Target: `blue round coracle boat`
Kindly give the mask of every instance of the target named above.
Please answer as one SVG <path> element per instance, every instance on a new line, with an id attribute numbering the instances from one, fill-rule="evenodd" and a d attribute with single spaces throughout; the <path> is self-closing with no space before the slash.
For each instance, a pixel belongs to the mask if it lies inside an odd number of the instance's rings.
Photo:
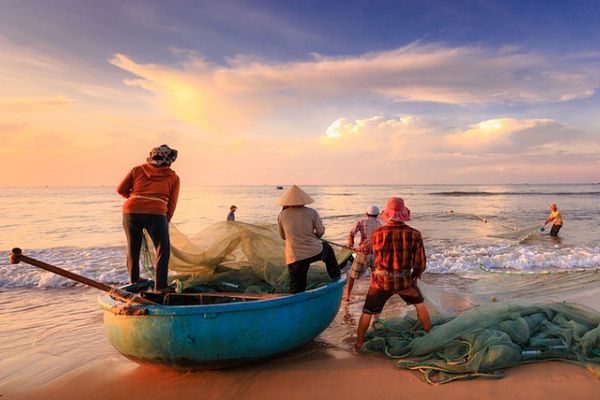
<path id="1" fill-rule="evenodd" d="M 344 277 L 325 286 L 294 295 L 251 301 L 203 305 L 128 305 L 107 295 L 100 297 L 99 302 L 104 312 L 104 325 L 109 340 L 116 349 L 127 358 L 143 363 L 154 363 L 186 368 L 190 367 L 208 369 L 226 368 L 275 356 L 308 343 L 328 327 L 338 312 L 346 279 Z M 125 286 L 123 290 L 132 290 L 133 286 Z"/>

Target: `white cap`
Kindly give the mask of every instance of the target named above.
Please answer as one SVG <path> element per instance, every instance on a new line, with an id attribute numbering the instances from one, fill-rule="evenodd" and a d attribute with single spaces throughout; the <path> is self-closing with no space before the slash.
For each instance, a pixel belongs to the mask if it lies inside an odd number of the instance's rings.
<path id="1" fill-rule="evenodd" d="M 369 207 L 368 207 L 366 211 L 367 214 L 376 216 L 379 215 L 379 209 L 377 206 L 373 205 Z"/>

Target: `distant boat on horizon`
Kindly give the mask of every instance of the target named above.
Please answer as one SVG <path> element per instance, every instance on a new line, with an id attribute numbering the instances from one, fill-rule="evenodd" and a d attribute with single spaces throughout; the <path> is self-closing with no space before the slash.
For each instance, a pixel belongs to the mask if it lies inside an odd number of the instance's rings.
<path id="1" fill-rule="evenodd" d="M 276 189 L 279 190 L 283 190 L 283 186 L 276 186 Z"/>

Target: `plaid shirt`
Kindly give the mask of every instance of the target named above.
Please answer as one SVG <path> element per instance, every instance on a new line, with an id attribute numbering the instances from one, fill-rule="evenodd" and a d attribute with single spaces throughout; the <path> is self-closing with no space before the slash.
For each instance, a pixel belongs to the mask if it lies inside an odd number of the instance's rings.
<path id="1" fill-rule="evenodd" d="M 348 248 L 354 248 L 354 238 L 357 233 L 360 233 L 361 240 L 357 249 L 357 252 L 367 255 L 372 254 L 373 250 L 371 242 L 371 236 L 373 231 L 378 228 L 382 226 L 381 222 L 377 218 L 373 217 L 367 217 L 356 222 L 353 228 L 350 232 L 348 238 Z"/>
<path id="2" fill-rule="evenodd" d="M 417 230 L 401 222 L 390 220 L 387 224 L 375 230 L 372 236 L 372 244 L 375 255 L 375 270 L 371 277 L 371 285 L 380 290 L 389 291 L 398 291 L 412 286 L 413 278 L 420 277 L 426 268 L 426 258 L 421 233 Z"/>

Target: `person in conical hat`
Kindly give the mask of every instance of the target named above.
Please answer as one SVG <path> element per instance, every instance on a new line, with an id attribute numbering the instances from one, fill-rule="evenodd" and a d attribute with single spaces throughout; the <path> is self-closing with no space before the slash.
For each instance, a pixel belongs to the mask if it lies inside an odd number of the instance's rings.
<path id="1" fill-rule="evenodd" d="M 278 200 L 277 198 L 276 204 L 283 206 L 301 206 L 314 203 L 314 199 L 296 185 L 292 185 Z"/>
<path id="2" fill-rule="evenodd" d="M 385 210 L 380 214 L 380 218 L 388 223 L 374 230 L 371 237 L 371 242 L 375 259 L 375 266 L 361 316 L 358 325 L 357 340 L 354 347 L 358 352 L 364 343 L 366 332 L 370 324 L 373 314 L 380 314 L 386 302 L 392 295 L 397 294 L 409 305 L 415 305 L 418 318 L 427 333 L 431 328 L 431 322 L 429 313 L 417 283 L 426 267 L 426 257 L 421 233 L 417 230 L 404 223 L 410 219 L 410 210 L 406 207 L 403 198 L 393 197 L 388 200 Z"/>
<path id="3" fill-rule="evenodd" d="M 307 275 L 311 262 L 324 261 L 330 278 L 336 280 L 340 278 L 340 269 L 333 250 L 329 244 L 318 239 L 325 233 L 325 228 L 317 211 L 304 205 L 313 203 L 314 199 L 297 186 L 293 184 L 275 203 L 284 207 L 278 217 L 278 225 L 280 236 L 285 242 L 285 257 L 290 279 L 290 293 L 299 293 L 305 291 L 307 283 Z"/>

